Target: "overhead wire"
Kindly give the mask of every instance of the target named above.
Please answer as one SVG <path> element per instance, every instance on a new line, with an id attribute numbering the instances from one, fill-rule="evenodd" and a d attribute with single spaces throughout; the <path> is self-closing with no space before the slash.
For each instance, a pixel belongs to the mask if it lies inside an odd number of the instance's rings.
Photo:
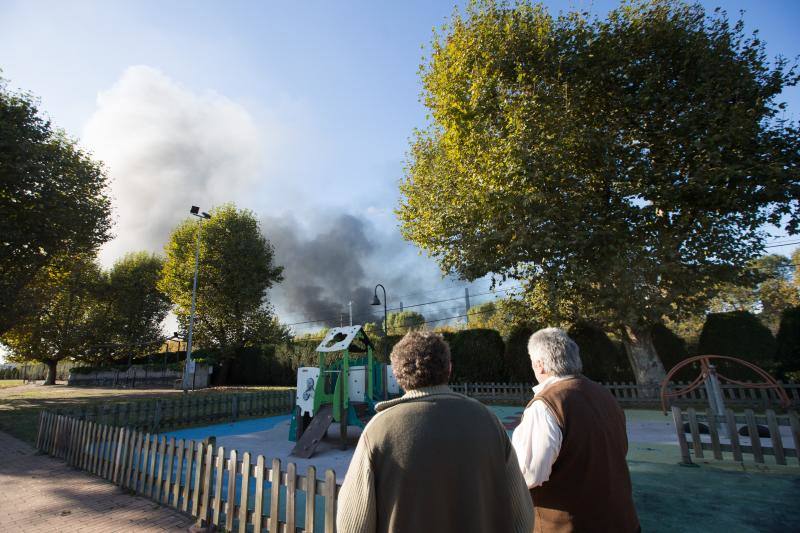
<path id="1" fill-rule="evenodd" d="M 465 298 L 464 294 L 454 297 L 418 303 L 387 308 L 386 311 L 398 311 L 460 300 Z M 341 318 L 341 314 L 338 316 L 333 316 L 322 318 L 301 321 L 285 324 L 288 327 L 336 321 L 337 318 Z M 435 289 L 410 293 L 393 299 L 398 300 L 409 296 L 421 294 L 430 294 L 470 287 L 467 285 L 461 286 L 453 286 L 440 289 Z M 516 286 L 482 292 L 468 295 L 473 298 L 489 294 L 495 294 L 505 293 L 522 288 L 522 284 Z M 788 246 L 800 244 L 800 240 L 790 241 L 784 242 L 776 241 L 764 246 L 764 248 L 772 248 Z M 457 318 L 462 318 L 467 316 L 466 314 L 427 321 L 425 323 L 442 321 Z M 753 270 L 771 271 L 771 269 L 765 268 L 750 268 Z M 357 316 L 358 319 L 368 318 L 374 318 L 370 315 Z"/>
<path id="2" fill-rule="evenodd" d="M 387 308 L 386 311 L 397 311 L 420 307 L 464 299 L 464 295 L 461 296 L 425 302 L 397 307 Z M 324 322 L 335 321 L 337 317 L 327 317 L 318 319 L 302 321 L 288 324 L 285 324 L 287 327 Z M 510 291 L 520 289 L 522 286 L 516 286 L 492 291 L 487 291 L 470 295 L 470 298 L 482 296 L 489 294 L 495 294 L 506 293 Z M 364 318 L 364 315 L 355 318 Z"/>

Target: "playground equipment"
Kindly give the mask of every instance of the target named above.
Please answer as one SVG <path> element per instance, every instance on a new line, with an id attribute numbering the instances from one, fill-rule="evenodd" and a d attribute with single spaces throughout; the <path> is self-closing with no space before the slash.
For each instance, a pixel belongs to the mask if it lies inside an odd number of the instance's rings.
<path id="1" fill-rule="evenodd" d="M 702 355 L 685 359 L 673 367 L 667 374 L 661 384 L 661 402 L 663 413 L 667 414 L 667 399 L 684 395 L 704 385 L 712 411 L 718 415 L 724 416 L 725 412 L 724 399 L 720 379 L 744 388 L 761 389 L 770 389 L 774 390 L 783 408 L 788 408 L 791 402 L 785 390 L 771 375 L 756 365 L 736 357 L 713 355 Z M 711 360 L 720 360 L 729 361 L 746 367 L 751 370 L 765 381 L 762 383 L 741 382 L 727 377 L 718 372 Z M 683 388 L 673 391 L 668 391 L 668 386 L 673 376 L 682 368 L 698 362 L 700 366 L 700 375 Z"/>
<path id="2" fill-rule="evenodd" d="M 309 459 L 332 423 L 338 422 L 340 426 L 339 432 L 342 449 L 346 448 L 347 427 L 352 425 L 363 428 L 375 412 L 375 404 L 379 401 L 398 396 L 401 392 L 390 366 L 374 360 L 374 346 L 360 324 L 347 327 L 331 328 L 317 347 L 319 367 L 302 367 L 298 369 L 296 405 L 290 427 L 289 440 L 297 442 L 291 455 Z"/>
<path id="3" fill-rule="evenodd" d="M 690 446 L 696 458 L 704 458 L 703 449 L 712 450 L 715 459 L 723 460 L 723 451 L 732 452 L 734 460 L 742 461 L 742 453 L 752 453 L 757 463 L 764 463 L 764 455 L 773 455 L 778 464 L 786 464 L 786 457 L 800 457 L 800 423 L 795 412 L 790 411 L 787 415 L 779 416 L 765 404 L 765 415 L 758 418 L 750 408 L 742 415 L 737 416 L 732 410 L 725 408 L 725 400 L 720 379 L 746 389 L 772 390 L 783 408 L 789 408 L 791 402 L 784 388 L 768 373 L 756 365 L 735 357 L 711 355 L 703 355 L 685 359 L 669 371 L 661 385 L 661 395 L 662 409 L 666 415 L 668 399 L 688 394 L 704 385 L 710 405 L 705 415 L 699 415 L 690 407 L 685 415 L 678 406 L 671 406 L 682 460 L 679 464 L 686 466 L 697 466 L 692 462 L 689 450 Z M 760 383 L 741 382 L 722 375 L 712 361 L 741 364 L 764 380 Z M 700 364 L 700 374 L 686 386 L 670 392 L 668 386 L 672 377 L 681 369 L 696 362 Z M 780 426 L 790 426 L 794 441 L 795 449 L 784 449 Z M 772 447 L 765 447 L 760 441 L 765 438 L 771 439 Z M 709 435 L 710 442 L 701 439 L 701 434 Z M 740 441 L 740 436 L 747 437 L 747 441 Z M 691 443 L 685 436 L 691 433 Z"/>

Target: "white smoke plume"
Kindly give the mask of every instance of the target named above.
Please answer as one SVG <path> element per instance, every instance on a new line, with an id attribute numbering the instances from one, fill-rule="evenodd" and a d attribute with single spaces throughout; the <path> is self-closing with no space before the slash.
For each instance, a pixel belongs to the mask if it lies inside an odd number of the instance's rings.
<path id="1" fill-rule="evenodd" d="M 246 186 L 254 181 L 262 168 L 262 135 L 246 108 L 214 92 L 197 93 L 186 89 L 156 69 L 144 65 L 127 68 L 115 86 L 97 96 L 97 109 L 85 127 L 83 141 L 98 159 L 105 163 L 112 181 L 111 190 L 116 219 L 115 238 L 101 250 L 100 260 L 106 266 L 128 251 L 143 250 L 161 252 L 171 230 L 187 217 L 190 204 L 200 205 L 205 209 L 237 198 Z"/>
<path id="2" fill-rule="evenodd" d="M 308 191 L 323 182 L 330 186 L 322 165 L 318 168 L 308 161 L 324 158 L 325 138 L 317 138 L 312 124 L 286 126 L 290 116 L 303 122 L 304 106 L 291 102 L 279 102 L 257 121 L 246 108 L 217 93 L 191 91 L 150 66 L 129 67 L 112 87 L 98 95 L 96 110 L 85 127 L 83 143 L 105 164 L 112 182 L 111 190 L 116 219 L 116 238 L 102 247 L 100 261 L 106 268 L 127 252 L 145 250 L 161 253 L 172 229 L 187 217 L 192 203 L 206 209 L 231 201 L 261 212 L 262 229 L 275 248 L 277 264 L 285 266 L 284 281 L 271 290 L 268 296 L 283 322 L 325 319 L 294 328 L 297 332 L 347 322 L 351 300 L 355 323 L 380 320 L 383 308 L 370 306 L 375 283 L 386 285 L 390 309 L 397 306 L 404 295 L 415 293 L 405 303 L 421 302 L 432 297 L 419 291 L 455 284 L 453 279 L 443 282 L 434 262 L 418 255 L 418 250 L 401 239 L 391 211 L 372 208 L 352 214 L 331 206 L 310 205 Z M 463 313 L 463 305 L 455 301 L 441 306 L 414 308 L 429 317 Z M 318 157 L 308 158 L 308 139 Z M 166 327 L 169 332 L 175 329 L 174 319 Z"/>

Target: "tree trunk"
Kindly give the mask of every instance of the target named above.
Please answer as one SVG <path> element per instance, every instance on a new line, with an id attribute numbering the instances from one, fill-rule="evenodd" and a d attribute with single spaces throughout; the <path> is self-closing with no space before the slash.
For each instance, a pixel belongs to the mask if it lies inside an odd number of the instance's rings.
<path id="1" fill-rule="evenodd" d="M 666 375 L 663 365 L 656 352 L 652 337 L 652 326 L 625 326 L 621 335 L 637 384 L 650 386 L 659 385 Z"/>
<path id="2" fill-rule="evenodd" d="M 49 360 L 44 362 L 47 366 L 47 376 L 44 382 L 44 385 L 56 385 L 56 377 L 57 365 L 58 361 L 53 360 Z"/>

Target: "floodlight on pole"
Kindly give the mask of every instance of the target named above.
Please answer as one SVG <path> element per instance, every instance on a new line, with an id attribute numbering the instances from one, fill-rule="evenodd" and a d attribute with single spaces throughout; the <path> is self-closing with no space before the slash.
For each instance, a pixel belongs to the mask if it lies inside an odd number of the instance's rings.
<path id="1" fill-rule="evenodd" d="M 187 341 L 186 363 L 184 372 L 183 387 L 184 392 L 187 392 L 189 387 L 191 373 L 191 386 L 194 391 L 194 384 L 195 364 L 191 357 L 196 303 L 196 296 L 199 265 L 200 239 L 201 225 L 198 225 L 196 240 L 196 247 L 194 273 L 189 327 Z M 199 206 L 191 206 L 190 214 L 206 221 L 212 217 L 206 212 L 200 213 Z"/>

